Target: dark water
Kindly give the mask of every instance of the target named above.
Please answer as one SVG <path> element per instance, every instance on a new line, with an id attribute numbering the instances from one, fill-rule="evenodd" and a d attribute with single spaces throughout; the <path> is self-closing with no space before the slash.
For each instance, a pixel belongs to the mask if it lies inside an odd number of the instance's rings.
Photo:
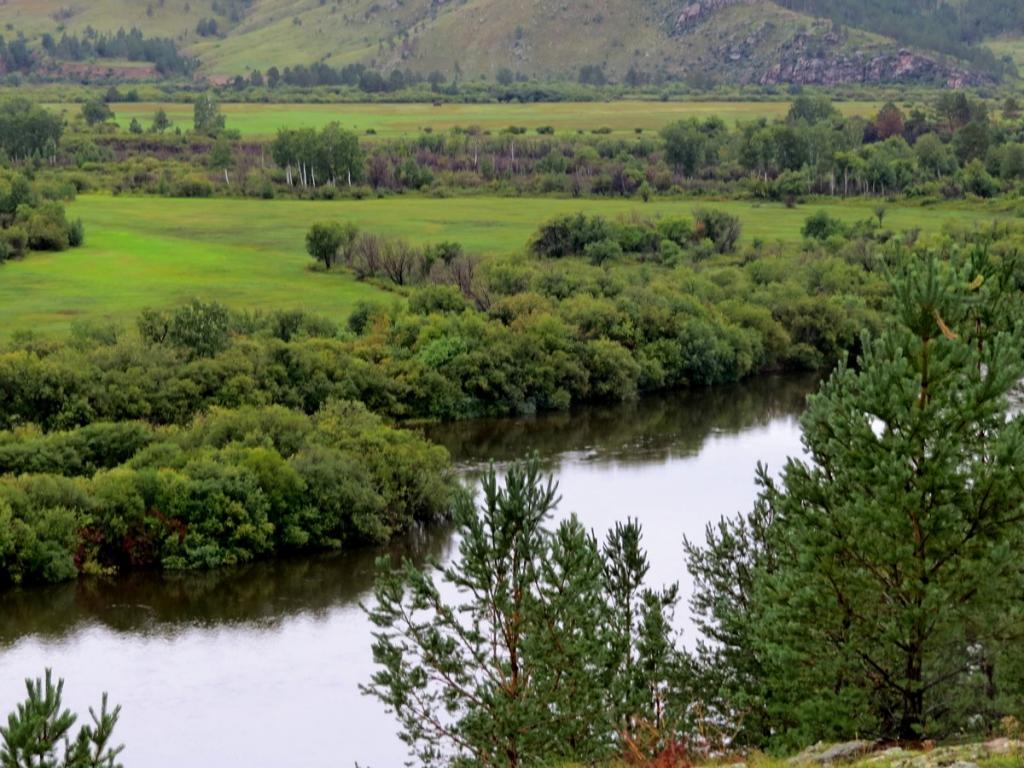
<path id="1" fill-rule="evenodd" d="M 66 680 L 67 703 L 84 712 L 105 690 L 124 708 L 117 735 L 129 745 L 122 757 L 128 768 L 277 768 L 281 766 L 398 766 L 406 754 L 383 707 L 357 693 L 370 672 L 369 627 L 359 607 L 372 586 L 374 551 L 266 563 L 203 574 L 142 575 L 119 579 L 86 579 L 70 585 L 0 594 L 0 714 L 10 710 L 23 693 L 22 679 L 50 667 Z M 471 422 L 432 428 L 429 437 L 445 445 L 469 478 L 488 460 L 504 462 L 536 451 L 559 480 L 563 500 L 558 515 L 575 512 L 600 535 L 617 520 L 631 515 L 642 520 L 655 582 L 679 581 L 687 594 L 681 547 L 682 536 L 700 537 L 706 522 L 749 507 L 754 495 L 753 472 L 758 460 L 775 470 L 800 448 L 796 418 L 814 381 L 806 378 L 771 378 L 732 389 L 647 399 L 637 403 L 536 418 Z M 443 560 L 453 552 L 451 532 L 437 529 L 412 535 L 389 548 L 396 554 Z M 685 641 L 693 639 L 686 616 L 679 617 Z"/>

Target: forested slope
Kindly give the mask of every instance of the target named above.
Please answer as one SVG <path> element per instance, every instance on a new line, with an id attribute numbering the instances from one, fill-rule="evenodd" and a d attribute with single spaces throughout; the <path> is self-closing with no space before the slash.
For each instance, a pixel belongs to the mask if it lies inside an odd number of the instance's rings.
<path id="1" fill-rule="evenodd" d="M 696 82 L 837 84 L 906 81 L 956 85 L 993 82 L 1014 76 L 1012 64 L 982 45 L 989 37 L 1021 35 L 1024 11 L 1014 0 L 949 0 L 945 2 L 865 0 L 585 0 L 581 2 L 480 0 L 413 0 L 390 3 L 360 0 L 8 0 L 0 6 L 8 47 L 24 36 L 24 57 L 2 56 L 6 70 L 77 74 L 98 54 L 102 65 L 132 76 L 148 72 L 79 44 L 135 27 L 147 38 L 173 42 L 183 58 L 195 61 L 197 73 L 176 66 L 171 73 L 150 55 L 144 59 L 164 75 L 229 76 L 323 62 L 335 67 L 358 63 L 385 72 L 397 68 L 425 74 L 438 71 L 450 81 L 499 77 L 577 79 L 583 69 L 591 80 L 628 81 L 633 84 L 670 79 L 688 79 Z M 72 44 L 59 45 L 66 34 Z"/>

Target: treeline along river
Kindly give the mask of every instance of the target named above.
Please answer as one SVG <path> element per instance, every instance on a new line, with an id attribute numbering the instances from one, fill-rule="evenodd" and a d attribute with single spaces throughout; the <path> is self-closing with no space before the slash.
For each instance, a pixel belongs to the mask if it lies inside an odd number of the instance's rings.
<path id="1" fill-rule="evenodd" d="M 10 711 L 23 694 L 22 680 L 49 667 L 66 679 L 66 703 L 82 713 L 105 690 L 124 708 L 117 736 L 128 745 L 122 759 L 129 768 L 332 766 L 390 768 L 404 763 L 405 751 L 380 703 L 361 696 L 357 688 L 371 673 L 370 626 L 359 605 L 370 597 L 377 549 L 310 558 L 274 561 L 204 573 L 139 574 L 117 579 L 84 579 L 64 585 L 0 593 L 0 712 Z M 777 473 L 787 456 L 801 451 L 797 419 L 816 380 L 806 377 L 777 377 L 712 391 L 655 397 L 628 404 L 532 418 L 472 421 L 433 426 L 427 436 L 447 447 L 468 480 L 490 460 L 502 463 L 537 452 L 559 481 L 562 500 L 558 515 L 576 514 L 601 537 L 614 522 L 630 516 L 642 521 L 651 566 L 650 583 L 680 581 L 684 598 L 678 622 L 686 643 L 694 641 L 684 604 L 688 588 L 681 547 L 683 535 L 699 539 L 707 522 L 749 507 L 755 497 L 754 468 L 761 460 Z M 451 532 L 438 528 L 418 532 L 388 547 L 394 554 L 443 560 L 455 552 Z"/>

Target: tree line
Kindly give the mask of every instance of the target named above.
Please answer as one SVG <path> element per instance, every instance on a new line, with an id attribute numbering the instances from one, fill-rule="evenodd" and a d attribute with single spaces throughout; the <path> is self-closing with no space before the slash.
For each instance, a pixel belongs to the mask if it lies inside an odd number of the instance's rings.
<path id="1" fill-rule="evenodd" d="M 197 65 L 196 60 L 181 55 L 171 38 L 152 37 L 148 38 L 137 27 L 126 31 L 122 28 L 115 33 L 101 33 L 89 28 L 82 37 L 64 32 L 58 40 L 48 33 L 44 33 L 40 43 L 43 51 L 53 59 L 69 61 L 84 61 L 96 58 L 119 59 L 150 62 L 154 64 L 157 72 L 164 76 L 192 74 Z"/>
<path id="2" fill-rule="evenodd" d="M 142 152 L 169 153 L 180 162 L 167 169 L 173 174 L 194 179 L 208 170 L 227 171 L 238 183 L 224 183 L 222 191 L 260 197 L 272 196 L 278 191 L 311 198 L 411 190 L 488 191 L 538 195 L 650 197 L 658 195 L 708 194 L 797 202 L 811 195 L 889 197 L 898 195 L 920 199 L 987 198 L 1013 192 L 1024 180 L 1024 125 L 1020 103 L 1008 98 L 996 117 L 985 103 L 958 92 L 948 92 L 927 110 L 886 104 L 872 119 L 842 116 L 827 98 L 798 96 L 784 119 L 742 122 L 731 128 L 718 118 L 680 120 L 649 136 L 640 130 L 632 137 L 612 136 L 610 129 L 594 129 L 588 134 L 560 134 L 547 125 L 532 131 L 514 125 L 496 132 L 470 127 L 439 134 L 428 130 L 415 137 L 387 139 L 361 137 L 334 124 L 321 130 L 283 128 L 269 145 L 244 141 L 228 129 L 215 99 L 209 93 L 195 99 L 195 134 L 222 138 L 216 163 L 207 145 L 182 142 L 180 135 L 141 145 Z M 110 166 L 110 171 L 137 178 L 146 192 L 168 194 L 137 171 L 142 159 L 137 155 Z M 85 162 L 72 148 L 58 154 L 61 165 Z M 89 140 L 102 146 L 124 139 L 102 131 Z M 167 130 L 166 115 L 155 114 L 151 133 Z M 214 194 L 218 188 L 207 181 L 202 193 Z"/>
<path id="3" fill-rule="evenodd" d="M 1024 372 L 1020 289 L 1024 264 L 1013 249 L 989 248 L 1003 238 L 989 235 L 958 245 L 893 251 L 886 330 L 865 336 L 858 356 L 839 366 L 811 400 L 801 423 L 807 458 L 790 458 L 778 479 L 758 468 L 759 496 L 752 511 L 708 525 L 705 541 L 684 541 L 685 563 L 697 586 L 690 602 L 702 633 L 694 651 L 685 651 L 670 626 L 676 590 L 648 587 L 639 524 L 618 523 L 602 544 L 574 516 L 552 529 L 545 521 L 557 502 L 557 489 L 533 461 L 511 467 L 500 484 L 492 470 L 484 476 L 477 508 L 465 501 L 454 516 L 460 536 L 459 556 L 439 573 L 383 559 L 369 616 L 378 628 L 374 643 L 375 672 L 364 689 L 388 706 L 411 753 L 425 765 L 460 763 L 514 767 L 576 760 L 599 762 L 625 757 L 640 764 L 672 764 L 698 755 L 748 749 L 793 750 L 820 740 L 873 739 L 883 743 L 984 735 L 1024 710 L 1021 646 L 1023 580 L 1014 559 L 1024 536 L 1024 423 L 1012 400 Z"/>

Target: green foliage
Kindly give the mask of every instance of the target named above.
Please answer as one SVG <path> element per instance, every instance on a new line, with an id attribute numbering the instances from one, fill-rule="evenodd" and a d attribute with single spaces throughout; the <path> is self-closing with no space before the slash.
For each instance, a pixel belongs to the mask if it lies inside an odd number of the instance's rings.
<path id="1" fill-rule="evenodd" d="M 63 122 L 59 116 L 25 98 L 11 98 L 0 102 L 0 152 L 6 158 L 13 161 L 23 161 L 35 157 L 53 157 L 57 150 L 63 131 Z"/>
<path id="2" fill-rule="evenodd" d="M 32 485 L 32 489 L 40 492 L 40 503 L 29 508 L 21 508 L 17 498 L 0 498 L 0 563 L 4 582 L 11 584 L 57 582 L 73 578 L 77 573 L 74 554 L 78 541 L 77 533 L 78 519 L 73 510 L 57 505 L 58 501 L 49 496 L 46 480 Z"/>
<path id="3" fill-rule="evenodd" d="M 741 223 L 738 217 L 717 209 L 700 209 L 694 211 L 694 237 L 698 239 L 708 239 L 713 243 L 716 251 L 721 254 L 734 252 L 742 230 Z"/>
<path id="4" fill-rule="evenodd" d="M 984 164 L 979 160 L 973 160 L 964 167 L 959 177 L 960 183 L 965 192 L 980 197 L 991 197 L 997 193 L 999 189 L 998 184 L 987 171 Z"/>
<path id="5" fill-rule="evenodd" d="M 206 178 L 199 176 L 190 176 L 178 180 L 173 187 L 172 193 L 174 196 L 188 198 L 202 198 L 211 197 L 214 188 Z"/>
<path id="6" fill-rule="evenodd" d="M 993 37 L 1021 27 L 1024 21 L 1021 10 L 1014 2 L 993 2 L 989 0 L 967 0 L 963 2 L 935 2 L 872 0 L 850 4 L 839 0 L 782 0 L 781 4 L 787 8 L 832 19 L 834 23 L 868 30 L 897 40 L 903 44 L 931 49 L 970 62 L 971 66 L 994 77 L 1014 73 L 1013 67 L 1000 60 L 987 48 L 977 44 L 985 37 Z"/>
<path id="7" fill-rule="evenodd" d="M 172 569 L 213 567 L 244 562 L 277 552 L 334 548 L 354 543 L 383 542 L 417 524 L 446 518 L 453 487 L 445 452 L 414 434 L 389 428 L 360 404 L 332 401 L 311 417 L 281 407 L 216 410 L 179 430 L 161 430 L 139 423 L 96 424 L 62 433 L 0 432 L 0 476 L 0 513 L 0 583 L 52 582 L 73 578 L 79 572 L 103 572 L 160 566 Z"/>
<path id="8" fill-rule="evenodd" d="M 804 122 L 812 125 L 823 122 L 837 121 L 841 116 L 829 97 L 825 95 L 813 95 L 801 94 L 794 99 L 787 115 L 787 121 L 791 123 Z"/>
<path id="9" fill-rule="evenodd" d="M 0 176 L 0 238 L 7 257 L 24 255 L 26 250 L 51 251 L 61 251 L 84 243 L 84 228 L 81 221 L 68 222 L 63 203 L 60 199 L 63 195 L 74 197 L 74 189 L 56 190 L 29 181 L 24 174 L 14 172 L 2 172 Z"/>
<path id="10" fill-rule="evenodd" d="M 672 123 L 661 130 L 661 136 L 665 144 L 666 161 L 684 176 L 691 177 L 697 175 L 705 166 L 717 163 L 719 150 L 726 137 L 726 125 L 718 118 L 709 118 L 703 122 L 693 119 Z"/>
<path id="11" fill-rule="evenodd" d="M 610 235 L 610 226 L 602 217 L 588 217 L 581 213 L 571 216 L 566 216 L 555 219 L 540 227 L 530 244 L 533 253 L 546 258 L 558 258 L 582 254 L 587 246 L 606 240 Z"/>
<path id="12" fill-rule="evenodd" d="M 219 103 L 212 94 L 208 93 L 199 96 L 195 99 L 193 107 L 193 126 L 196 133 L 212 136 L 218 136 L 225 128 L 225 118 L 221 113 Z"/>
<path id="13" fill-rule="evenodd" d="M 234 163 L 233 153 L 231 145 L 223 135 L 218 137 L 211 148 L 207 166 L 214 170 L 224 170 L 232 167 Z"/>
<path id="14" fill-rule="evenodd" d="M 470 304 L 464 295 L 456 286 L 444 285 L 427 285 L 415 291 L 409 299 L 409 311 L 415 314 L 428 315 L 439 313 L 460 313 L 470 308 Z"/>
<path id="15" fill-rule="evenodd" d="M 280 129 L 270 147 L 272 157 L 279 167 L 287 170 L 287 181 L 290 187 L 296 183 L 303 188 L 322 186 L 326 184 L 336 185 L 339 179 L 344 180 L 349 187 L 363 180 L 365 159 L 357 137 L 354 133 L 342 129 L 338 123 L 332 121 L 318 133 L 312 129 Z M 413 188 L 417 188 L 427 182 L 424 173 L 430 173 L 419 168 L 411 158 L 406 158 L 404 168 L 405 177 Z"/>
<path id="16" fill-rule="evenodd" d="M 46 251 L 65 251 L 70 245 L 70 227 L 66 220 L 63 206 L 54 202 L 45 202 L 34 208 L 20 206 L 14 221 L 22 228 L 26 235 L 28 247 L 33 250 Z"/>
<path id="17" fill-rule="evenodd" d="M 88 125 L 92 126 L 112 120 L 115 117 L 108 105 L 103 100 L 89 100 L 82 107 L 82 115 Z"/>
<path id="18" fill-rule="evenodd" d="M 352 223 L 330 222 L 313 224 L 306 236 L 306 249 L 310 256 L 323 264 L 326 269 L 330 269 L 337 261 L 345 259 L 347 251 L 353 244 L 358 234 L 357 228 Z"/>
<path id="19" fill-rule="evenodd" d="M 190 304 L 177 310 L 171 315 L 168 326 L 167 339 L 170 343 L 187 350 L 192 354 L 199 357 L 212 357 L 227 348 L 230 329 L 230 318 L 227 309 L 217 302 L 206 303 L 194 298 Z"/>
<path id="20" fill-rule="evenodd" d="M 978 246 L 950 253 L 946 262 L 927 252 L 898 255 L 894 264 L 892 323 L 880 336 L 866 340 L 856 368 L 841 366 L 810 403 L 802 424 L 808 460 L 790 459 L 778 484 L 759 471 L 762 493 L 753 514 L 709 528 L 705 550 L 688 545 L 690 568 L 698 584 L 694 605 L 713 644 L 704 651 L 711 691 L 723 712 L 743 710 L 755 714 L 744 726 L 744 740 L 788 746 L 867 735 L 910 740 L 987 729 L 1001 716 L 1021 711 L 1018 640 L 1024 621 L 1016 599 L 1023 585 L 1011 562 L 1024 537 L 1021 473 L 1024 444 L 1021 419 L 1008 399 L 1024 373 L 1020 339 L 1019 261 L 1013 256 L 997 258 Z"/>
<path id="21" fill-rule="evenodd" d="M 577 256 L 543 260 L 470 257 L 454 247 L 417 249 L 377 237 L 359 237 L 343 257 L 358 274 L 389 281 L 411 296 L 410 310 L 366 307 L 352 315 L 349 326 L 359 339 L 334 339 L 334 326 L 303 315 L 232 316 L 219 306 L 195 305 L 171 312 L 145 311 L 137 321 L 144 348 L 128 337 L 69 345 L 40 358 L 31 348 L 0 354 L 0 390 L 5 397 L 4 427 L 34 421 L 49 430 L 101 421 L 144 419 L 159 423 L 184 423 L 205 407 L 278 403 L 313 413 L 329 398 L 359 399 L 392 418 L 451 418 L 532 412 L 659 389 L 736 381 L 764 369 L 828 365 L 856 346 L 861 329 L 878 327 L 882 284 L 860 252 L 867 244 L 850 244 L 851 265 L 844 252 L 812 259 L 797 253 L 750 251 L 740 263 L 718 255 L 708 234 L 719 236 L 725 248 L 736 230 L 725 217 L 722 231 L 682 220 L 615 224 L 583 217 L 583 234 L 595 230 L 614 237 L 624 256 L 595 267 Z M 584 239 L 572 225 L 564 240 Z M 622 244 L 656 251 L 626 252 Z M 663 236 L 683 238 L 684 250 Z"/>
<path id="22" fill-rule="evenodd" d="M 53 684 L 51 671 L 47 668 L 44 679 L 26 680 L 27 698 L 8 717 L 7 725 L 0 728 L 0 763 L 7 768 L 29 768 L 33 766 L 45 766 L 49 768 L 121 768 L 117 760 L 124 746 L 112 746 L 112 735 L 120 714 L 120 706 L 108 711 L 108 699 L 104 692 L 98 712 L 90 708 L 89 712 L 92 723 L 79 728 L 72 738 L 72 729 L 78 717 L 63 705 L 63 679 Z"/>
<path id="23" fill-rule="evenodd" d="M 833 237 L 845 235 L 847 227 L 840 221 L 832 217 L 825 211 L 819 211 L 806 219 L 802 232 L 804 237 L 822 241 L 826 241 Z"/>
<path id="24" fill-rule="evenodd" d="M 460 555 L 440 573 L 445 589 L 407 560 L 398 569 L 382 558 L 370 618 L 377 628 L 373 651 L 378 668 L 364 691 L 381 699 L 394 713 L 411 752 L 426 765 L 468 762 L 516 766 L 576 760 L 599 761 L 614 756 L 619 737 L 653 724 L 663 739 L 671 740 L 682 703 L 677 693 L 685 678 L 680 658 L 670 642 L 669 615 L 675 600 L 675 588 L 656 593 L 644 587 L 647 565 L 636 523 L 616 527 L 603 550 L 574 516 L 551 531 L 545 524 L 558 499 L 555 485 L 541 476 L 538 461 L 512 465 L 501 484 L 492 468 L 483 477 L 481 505 L 463 495 L 455 509 Z M 458 594 L 457 603 L 441 595 Z"/>
<path id="25" fill-rule="evenodd" d="M 623 253 L 623 249 L 618 242 L 609 238 L 596 242 L 588 243 L 584 249 L 583 254 L 591 264 L 598 266 L 607 262 L 611 262 L 615 261 L 621 257 Z"/>
<path id="26" fill-rule="evenodd" d="M 70 247 L 79 247 L 85 243 L 85 231 L 83 222 L 80 218 L 69 222 L 68 229 L 68 241 Z"/>
<path id="27" fill-rule="evenodd" d="M 154 113 L 151 129 L 154 133 L 162 133 L 171 127 L 171 122 L 165 110 L 161 108 Z"/>

